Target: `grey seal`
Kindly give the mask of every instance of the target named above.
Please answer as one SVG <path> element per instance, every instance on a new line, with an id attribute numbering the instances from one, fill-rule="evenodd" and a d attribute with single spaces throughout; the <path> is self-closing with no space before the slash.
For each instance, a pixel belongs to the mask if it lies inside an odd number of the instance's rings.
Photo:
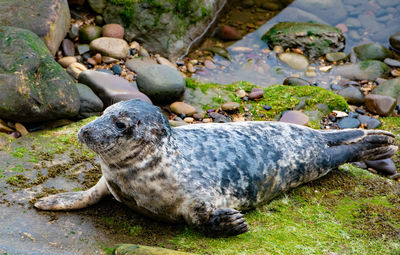
<path id="1" fill-rule="evenodd" d="M 392 157 L 396 151 L 394 135 L 385 131 L 356 129 L 337 131 L 323 131 L 293 124 L 278 122 L 243 122 L 188 125 L 171 129 L 167 119 L 156 106 L 137 100 L 131 100 L 118 103 L 107 108 L 101 117 L 81 128 L 78 134 L 79 139 L 100 156 L 103 176 L 95 186 L 86 191 L 56 194 L 39 200 L 34 207 L 45 210 L 67 210 L 83 208 L 98 202 L 102 197 L 111 194 L 119 201 L 139 212 L 157 219 L 172 222 L 185 222 L 207 235 L 216 236 L 228 236 L 241 234 L 249 230 L 245 220 L 239 210 L 247 210 L 269 201 L 286 190 L 316 179 L 326 174 L 332 169 L 344 163 L 365 160 L 375 160 Z"/>

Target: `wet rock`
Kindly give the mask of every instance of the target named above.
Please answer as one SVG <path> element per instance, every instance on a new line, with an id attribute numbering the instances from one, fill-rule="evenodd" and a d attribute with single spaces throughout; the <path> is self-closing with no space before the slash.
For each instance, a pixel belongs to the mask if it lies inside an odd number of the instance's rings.
<path id="1" fill-rule="evenodd" d="M 263 97 L 265 92 L 264 91 L 263 89 L 259 88 L 253 88 L 249 94 L 247 96 L 249 100 L 253 100 L 258 99 Z"/>
<path id="2" fill-rule="evenodd" d="M 193 106 L 192 106 L 186 103 L 182 102 L 175 102 L 170 105 L 170 107 L 171 111 L 178 115 L 182 115 L 183 114 L 187 116 L 191 116 L 198 112 L 197 111 Z"/>
<path id="3" fill-rule="evenodd" d="M 368 94 L 365 98 L 365 104 L 368 110 L 372 112 L 381 116 L 387 116 L 391 115 L 396 106 L 396 104 L 397 100 L 392 97 L 373 94 Z"/>
<path id="4" fill-rule="evenodd" d="M 0 26 L 0 64 L 0 99 L 0 118 L 6 119 L 18 122 L 38 122 L 76 116 L 79 110 L 79 95 L 77 90 L 73 85 L 73 80 L 53 58 L 46 46 L 37 35 L 27 30 L 13 27 Z"/>
<path id="5" fill-rule="evenodd" d="M 347 19 L 346 19 L 345 23 L 348 27 L 352 28 L 356 28 L 361 27 L 361 23 L 358 19 L 350 17 Z"/>
<path id="6" fill-rule="evenodd" d="M 387 59 L 384 59 L 384 63 L 385 63 L 390 66 L 395 67 L 400 67 L 400 61 L 393 59 L 389 58 L 385 58 Z"/>
<path id="7" fill-rule="evenodd" d="M 378 128 L 381 124 L 381 122 L 377 119 L 370 117 L 366 115 L 360 115 L 359 114 L 358 119 L 362 125 L 363 124 L 367 129 L 374 129 Z"/>
<path id="8" fill-rule="evenodd" d="M 79 33 L 79 26 L 76 24 L 72 24 L 70 30 L 69 29 L 68 34 L 69 38 L 74 39 L 77 37 L 78 37 Z"/>
<path id="9" fill-rule="evenodd" d="M 92 25 L 88 25 L 83 27 L 79 30 L 79 41 L 84 44 L 89 43 L 94 40 L 102 36 L 102 28 L 97 26 Z"/>
<path id="10" fill-rule="evenodd" d="M 381 159 L 383 160 L 365 161 L 365 162 L 368 167 L 371 168 L 384 175 L 392 175 L 396 173 L 397 173 L 396 168 L 396 167 L 393 160 L 391 159 Z"/>
<path id="11" fill-rule="evenodd" d="M 76 62 L 71 64 L 67 67 L 67 71 L 73 78 L 78 79 L 79 74 L 83 71 L 87 70 L 87 67 L 80 63 Z"/>
<path id="12" fill-rule="evenodd" d="M 97 53 L 92 57 L 96 64 L 101 64 L 102 62 L 102 57 L 100 53 Z"/>
<path id="13" fill-rule="evenodd" d="M 81 56 L 82 55 L 89 52 L 90 50 L 90 48 L 88 44 L 78 44 L 77 46 L 78 52 Z"/>
<path id="14" fill-rule="evenodd" d="M 70 40 L 68 39 L 64 39 L 61 44 L 61 46 L 64 56 L 74 56 L 75 54 L 75 47 L 74 43 Z"/>
<path id="15" fill-rule="evenodd" d="M 279 45 L 285 48 L 297 48 L 303 51 L 308 56 L 313 58 L 325 55 L 326 53 L 342 51 L 345 46 L 345 38 L 340 30 L 340 29 L 327 25 L 303 22 L 280 22 L 271 28 L 261 39 L 268 44 L 271 49 L 276 45 Z"/>
<path id="16" fill-rule="evenodd" d="M 400 31 L 390 36 L 389 40 L 390 44 L 391 47 L 397 51 L 399 51 L 400 53 Z"/>
<path id="17" fill-rule="evenodd" d="M 345 59 L 347 57 L 346 53 L 342 52 L 329 52 L 331 53 L 327 53 L 326 56 L 325 56 L 327 60 L 331 62 L 335 62 Z"/>
<path id="18" fill-rule="evenodd" d="M 140 91 L 141 91 L 151 98 L 154 102 L 161 103 L 167 103 L 179 99 L 183 94 L 185 89 L 186 83 L 181 73 L 174 69 L 167 66 L 156 64 L 158 65 L 150 65 L 142 69 L 137 73 L 137 77 L 136 81 Z"/>
<path id="19" fill-rule="evenodd" d="M 312 14 L 314 14 L 331 24 L 335 24 L 339 23 L 344 20 L 347 16 L 347 11 L 345 6 L 341 0 L 324 0 L 323 2 L 316 0 L 302 0 L 294 3 L 292 7 L 296 7 L 306 11 Z"/>
<path id="20" fill-rule="evenodd" d="M 374 60 L 367 60 L 359 63 L 341 65 L 336 67 L 337 74 L 349 79 L 354 80 L 374 80 L 379 77 L 389 74 L 390 68 L 384 63 L 380 61 Z"/>
<path id="21" fill-rule="evenodd" d="M 177 127 L 187 125 L 189 124 L 183 121 L 184 120 L 179 121 L 173 120 L 169 120 L 169 124 L 173 127 Z"/>
<path id="22" fill-rule="evenodd" d="M 340 95 L 345 98 L 348 103 L 351 104 L 358 105 L 362 105 L 364 102 L 364 95 L 357 87 L 351 86 L 349 86 L 345 88 L 336 92 L 339 96 Z"/>
<path id="23" fill-rule="evenodd" d="M 15 122 L 15 127 L 16 131 L 20 133 L 22 135 L 20 136 L 25 136 L 29 134 L 28 130 L 26 129 L 24 125 L 18 122 L 16 124 Z"/>
<path id="24" fill-rule="evenodd" d="M 224 40 L 230 41 L 231 40 L 238 40 L 242 38 L 242 35 L 234 28 L 230 26 L 226 25 L 221 25 L 217 30 L 216 34 L 219 39 Z"/>
<path id="25" fill-rule="evenodd" d="M 226 123 L 231 122 L 231 119 L 221 114 L 213 112 L 209 112 L 211 113 L 208 113 L 208 116 L 212 118 L 215 124 L 216 123 Z"/>
<path id="26" fill-rule="evenodd" d="M 226 102 L 221 105 L 221 109 L 224 111 L 226 111 L 231 112 L 236 111 L 240 108 L 240 104 L 235 102 Z"/>
<path id="27" fill-rule="evenodd" d="M 119 59 L 123 58 L 127 56 L 129 52 L 129 46 L 126 41 L 125 41 L 121 39 L 108 37 L 101 37 L 91 41 L 90 45 L 90 49 L 98 52 L 102 54 L 103 55 Z"/>
<path id="28" fill-rule="evenodd" d="M 58 60 L 58 62 L 62 67 L 66 68 L 73 63 L 76 63 L 77 62 L 76 58 L 72 56 L 67 56 L 69 57 L 64 57 Z"/>
<path id="29" fill-rule="evenodd" d="M 103 26 L 103 31 L 102 33 L 103 37 L 109 37 L 123 39 L 124 37 L 124 28 L 119 24 L 108 24 Z"/>
<path id="30" fill-rule="evenodd" d="M 280 53 L 278 57 L 280 61 L 284 62 L 286 64 L 290 67 L 297 70 L 304 70 L 308 67 L 309 63 L 307 58 L 303 55 L 296 53 Z"/>
<path id="31" fill-rule="evenodd" d="M 121 66 L 117 64 L 117 65 L 112 66 L 111 70 L 112 70 L 114 74 L 119 75 L 121 75 L 122 69 L 122 67 Z"/>
<path id="32" fill-rule="evenodd" d="M 193 114 L 193 116 L 196 120 L 200 120 L 204 119 L 204 114 L 202 113 L 197 113 Z"/>
<path id="33" fill-rule="evenodd" d="M 353 49 L 357 56 L 361 61 L 368 60 L 384 60 L 385 58 L 389 58 L 393 56 L 392 52 L 382 45 L 378 43 L 368 43 L 353 48 Z"/>
<path id="34" fill-rule="evenodd" d="M 80 108 L 78 118 L 83 119 L 91 116 L 100 115 L 102 111 L 104 106 L 103 103 L 99 97 L 87 86 L 83 84 L 77 83 L 76 86 L 79 92 L 80 98 Z"/>
<path id="35" fill-rule="evenodd" d="M 11 1 L 1 1 L 0 16 L 0 25 L 12 26 L 27 29 L 34 32 L 37 35 L 43 40 L 53 56 L 54 56 L 59 48 L 61 41 L 65 38 L 70 26 L 70 13 L 67 1 L 61 0 L 40 0 L 36 1 L 15 0 Z"/>
<path id="36" fill-rule="evenodd" d="M 172 68 L 176 69 L 176 66 L 169 61 L 169 60 L 165 58 L 160 56 L 161 55 L 156 54 L 155 57 L 158 63 L 162 65 L 168 66 Z"/>
<path id="37" fill-rule="evenodd" d="M 301 78 L 295 77 L 288 77 L 283 81 L 283 85 L 294 86 L 311 86 L 311 83 L 308 81 Z"/>
<path id="38" fill-rule="evenodd" d="M 150 58 L 135 58 L 126 62 L 126 64 L 125 64 L 127 68 L 136 73 L 139 73 L 144 71 L 142 70 L 149 66 L 157 65 L 157 63 L 154 59 Z"/>
<path id="39" fill-rule="evenodd" d="M 300 125 L 307 126 L 309 122 L 309 117 L 300 111 L 286 111 L 282 116 L 279 121 L 284 122 L 296 124 Z"/>
<path id="40" fill-rule="evenodd" d="M 374 94 L 386 96 L 390 96 L 396 99 L 397 99 L 398 102 L 400 102 L 400 78 L 394 78 L 396 79 L 387 80 L 383 82 L 372 91 L 372 94 Z"/>
<path id="41" fill-rule="evenodd" d="M 84 84 L 91 88 L 96 95 L 102 100 L 105 107 L 106 107 L 118 102 L 133 99 L 138 99 L 142 100 L 146 102 L 152 103 L 150 99 L 145 95 L 137 90 L 132 84 L 123 78 L 118 76 L 113 75 L 102 72 L 88 70 L 81 73 L 78 78 L 79 83 Z"/>
<path id="42" fill-rule="evenodd" d="M 338 125 L 338 127 L 341 129 L 354 128 L 358 128 L 360 125 L 361 124 L 359 120 L 355 118 L 350 117 L 346 117 L 339 120 Z"/>

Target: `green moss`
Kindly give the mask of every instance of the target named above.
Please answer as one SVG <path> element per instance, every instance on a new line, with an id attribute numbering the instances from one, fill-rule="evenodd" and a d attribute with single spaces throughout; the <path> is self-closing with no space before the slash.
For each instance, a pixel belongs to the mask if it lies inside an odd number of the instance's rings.
<path id="1" fill-rule="evenodd" d="M 19 158 L 23 158 L 26 153 L 27 153 L 27 148 L 22 147 L 18 147 L 14 149 L 15 150 L 11 152 L 11 155 L 14 157 Z"/>

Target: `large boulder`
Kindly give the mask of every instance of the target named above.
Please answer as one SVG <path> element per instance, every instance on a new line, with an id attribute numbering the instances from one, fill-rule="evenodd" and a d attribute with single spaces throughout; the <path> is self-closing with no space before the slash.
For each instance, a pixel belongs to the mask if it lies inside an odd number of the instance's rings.
<path id="1" fill-rule="evenodd" d="M 45 45 L 36 34 L 28 30 L 12 27 L 0 26 L 0 118 L 21 122 L 38 122 L 70 117 L 76 116 L 79 112 L 80 104 L 79 94 L 71 78 L 58 63 L 55 62 L 51 54 Z"/>
<path id="2" fill-rule="evenodd" d="M 306 22 L 280 22 L 269 29 L 266 34 L 263 35 L 262 40 L 267 43 L 270 48 L 277 46 L 281 46 L 284 48 L 300 48 L 308 57 L 316 58 L 331 52 L 337 52 L 343 50 L 345 46 L 345 37 L 340 29 L 328 25 Z"/>
<path id="3" fill-rule="evenodd" d="M 95 1 L 88 1 L 92 8 L 98 12 L 102 12 L 106 23 L 117 23 L 123 25 L 125 29 L 125 37 L 128 41 L 137 40 L 141 42 L 144 47 L 167 57 L 176 57 L 183 54 L 190 45 L 207 30 L 208 26 L 223 6 L 226 0 L 180 0 L 166 1 L 158 0 L 150 1 L 146 0 L 128 1 L 113 1 L 97 0 Z"/>
<path id="4" fill-rule="evenodd" d="M 7 26 L 12 26 L 27 29 L 32 31 L 40 37 L 45 43 L 53 55 L 55 54 L 68 31 L 70 26 L 70 13 L 67 0 L 39 0 L 35 1 L 17 0 L 2 0 L 0 3 L 0 25 Z"/>

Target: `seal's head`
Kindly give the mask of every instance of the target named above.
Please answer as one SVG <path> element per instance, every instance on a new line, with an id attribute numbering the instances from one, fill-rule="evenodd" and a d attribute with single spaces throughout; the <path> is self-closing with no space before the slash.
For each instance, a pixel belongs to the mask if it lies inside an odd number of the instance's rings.
<path id="1" fill-rule="evenodd" d="M 156 145 L 165 137 L 169 137 L 170 129 L 168 121 L 162 113 L 159 108 L 143 101 L 139 100 L 130 100 L 117 103 L 107 108 L 101 117 L 95 120 L 81 128 L 78 133 L 79 140 L 84 143 L 95 152 L 101 155 L 115 155 L 125 150 L 139 149 L 140 147 Z"/>

